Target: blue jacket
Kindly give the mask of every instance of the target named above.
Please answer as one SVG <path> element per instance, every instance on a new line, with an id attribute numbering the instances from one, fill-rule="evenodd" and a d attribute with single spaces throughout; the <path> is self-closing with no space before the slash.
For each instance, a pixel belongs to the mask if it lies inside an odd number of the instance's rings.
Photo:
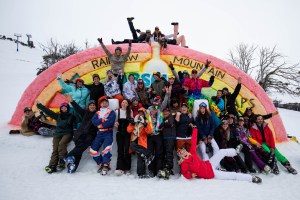
<path id="1" fill-rule="evenodd" d="M 202 120 L 198 119 L 198 115 L 197 118 L 196 116 L 195 123 L 198 129 L 198 141 L 204 138 L 205 137 L 211 136 L 213 139 L 214 133 L 214 121 L 212 116 L 210 114 L 209 119 L 210 120 Z"/>
<path id="2" fill-rule="evenodd" d="M 62 79 L 58 79 L 59 82 L 61 86 L 64 91 L 64 93 L 67 93 L 71 95 L 73 99 L 81 108 L 85 109 L 87 106 L 88 102 L 90 98 L 90 92 L 87 88 L 83 86 L 80 88 L 76 88 L 75 84 L 66 84 Z"/>
<path id="3" fill-rule="evenodd" d="M 113 132 L 112 128 L 114 127 L 115 119 L 116 119 L 116 115 L 114 111 L 109 109 L 108 110 L 107 115 L 106 115 L 102 118 L 100 118 L 100 111 L 96 112 L 92 119 L 92 123 L 95 124 L 93 125 L 101 129 L 112 129 L 108 131 L 111 132 Z"/>

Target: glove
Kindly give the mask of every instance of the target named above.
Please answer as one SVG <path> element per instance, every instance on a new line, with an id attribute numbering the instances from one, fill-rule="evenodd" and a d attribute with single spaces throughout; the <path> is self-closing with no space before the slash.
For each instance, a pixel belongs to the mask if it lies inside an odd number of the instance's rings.
<path id="1" fill-rule="evenodd" d="M 135 124 L 134 120 L 135 119 L 131 118 L 129 120 L 129 124 L 130 122 L 133 126 Z"/>
<path id="2" fill-rule="evenodd" d="M 214 80 L 215 76 L 211 76 L 209 82 L 212 82 L 210 83 L 214 82 Z"/>
<path id="3" fill-rule="evenodd" d="M 62 74 L 57 74 L 57 80 L 61 79 L 62 78 Z"/>
<path id="4" fill-rule="evenodd" d="M 71 83 L 73 83 L 73 81 L 68 79 L 67 78 L 64 82 L 68 84 Z"/>
<path id="5" fill-rule="evenodd" d="M 205 66 L 206 70 L 209 66 L 211 62 L 211 60 L 210 62 L 207 58 Z"/>
<path id="6" fill-rule="evenodd" d="M 102 38 L 97 38 L 97 39 L 100 44 L 104 43 L 102 41 Z"/>
<path id="7" fill-rule="evenodd" d="M 174 69 L 172 62 L 170 62 L 169 67 L 171 70 L 175 70 Z"/>
<path id="8" fill-rule="evenodd" d="M 131 48 L 132 45 L 132 41 L 130 39 L 128 43 Z"/>

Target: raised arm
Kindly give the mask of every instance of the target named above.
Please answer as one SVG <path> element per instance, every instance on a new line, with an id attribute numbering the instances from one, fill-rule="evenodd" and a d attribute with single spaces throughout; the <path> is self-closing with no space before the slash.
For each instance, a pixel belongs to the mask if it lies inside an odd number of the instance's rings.
<path id="1" fill-rule="evenodd" d="M 238 77 L 238 82 L 237 86 L 236 86 L 234 91 L 230 98 L 236 99 L 241 89 L 241 77 Z"/>
<path id="2" fill-rule="evenodd" d="M 38 109 L 42 110 L 44 113 L 53 119 L 57 120 L 59 116 L 60 115 L 56 113 L 51 110 L 40 103 L 36 103 L 38 104 L 36 105 Z"/>
<path id="3" fill-rule="evenodd" d="M 113 56 L 103 43 L 102 38 L 98 38 L 97 40 L 98 40 L 101 46 L 108 57 L 111 58 Z"/>
<path id="4" fill-rule="evenodd" d="M 206 68 L 207 70 L 210 64 L 212 62 L 207 59 L 205 65 L 200 71 L 197 76 L 197 78 L 200 78 L 202 75 L 206 70 Z"/>
<path id="5" fill-rule="evenodd" d="M 124 58 L 127 59 L 131 51 L 131 41 L 129 41 L 129 45 L 127 51 L 124 55 Z"/>

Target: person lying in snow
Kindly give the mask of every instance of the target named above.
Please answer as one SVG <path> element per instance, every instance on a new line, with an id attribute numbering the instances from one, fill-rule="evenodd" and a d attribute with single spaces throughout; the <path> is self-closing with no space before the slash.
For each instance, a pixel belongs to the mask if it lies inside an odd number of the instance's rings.
<path id="1" fill-rule="evenodd" d="M 231 148 L 229 149 L 222 149 L 213 155 L 210 159 L 206 161 L 202 161 L 198 155 L 196 151 L 197 139 L 198 130 L 194 127 L 192 132 L 192 136 L 191 149 L 190 153 L 183 148 L 178 150 L 178 155 L 180 158 L 179 163 L 181 168 L 181 172 L 184 177 L 188 179 L 199 178 L 210 179 L 231 180 L 247 181 L 255 183 L 261 183 L 262 179 L 256 176 L 252 176 L 249 174 L 245 174 L 233 172 L 226 172 L 217 170 L 219 165 L 220 165 L 220 161 L 226 156 L 234 156 L 240 153 L 243 145 L 239 145 L 236 149 Z"/>

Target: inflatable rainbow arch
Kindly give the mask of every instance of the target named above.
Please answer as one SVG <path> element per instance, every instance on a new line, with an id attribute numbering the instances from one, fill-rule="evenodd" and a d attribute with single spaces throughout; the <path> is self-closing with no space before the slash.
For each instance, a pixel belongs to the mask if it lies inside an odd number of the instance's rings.
<path id="1" fill-rule="evenodd" d="M 237 77 L 242 77 L 242 88 L 236 102 L 237 110 L 242 114 L 246 107 L 252 107 L 255 113 L 266 114 L 276 110 L 272 102 L 263 89 L 249 76 L 242 71 L 230 64 L 215 57 L 190 49 L 170 45 L 164 50 L 160 50 L 159 46 L 155 43 L 151 46 L 147 44 L 138 43 L 133 45 L 132 49 L 124 70 L 127 76 L 131 73 L 135 74 L 135 77 L 142 78 L 145 82 L 146 86 L 150 85 L 153 79 L 152 75 L 153 71 L 159 71 L 167 78 L 168 74 L 172 74 L 167 65 L 172 62 L 177 72 L 187 70 L 189 73 L 193 69 L 200 71 L 204 66 L 206 59 L 212 61 L 211 65 L 202 76 L 203 79 L 208 80 L 211 75 L 215 75 L 215 81 L 212 87 L 203 89 L 202 93 L 209 97 L 215 95 L 217 90 L 226 87 L 232 92 L 237 84 Z M 37 110 L 35 105 L 37 100 L 55 110 L 66 99 L 61 93 L 62 88 L 56 79 L 57 74 L 61 73 L 63 79 L 72 79 L 80 77 L 88 84 L 92 82 L 92 74 L 97 73 L 103 81 L 106 76 L 106 70 L 110 68 L 110 62 L 105 53 L 101 47 L 89 49 L 71 56 L 55 64 L 39 75 L 28 87 L 23 94 L 9 123 L 13 125 L 20 126 L 24 107 L 28 106 L 33 107 L 33 110 Z M 277 115 L 268 120 L 277 142 L 287 141 L 287 135 L 280 116 Z M 122 48 L 123 52 L 126 52 L 128 44 L 117 45 Z M 116 45 L 111 45 L 106 47 L 113 53 Z"/>

